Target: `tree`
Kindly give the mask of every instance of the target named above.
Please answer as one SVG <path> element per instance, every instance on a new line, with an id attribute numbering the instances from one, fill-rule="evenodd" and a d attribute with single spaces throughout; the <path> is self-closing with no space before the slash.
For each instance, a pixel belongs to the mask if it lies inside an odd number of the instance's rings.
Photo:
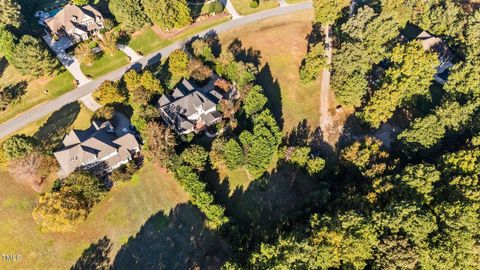
<path id="1" fill-rule="evenodd" d="M 40 191 L 41 187 L 45 180 L 55 169 L 57 167 L 55 159 L 49 156 L 43 155 L 37 152 L 31 152 L 27 154 L 17 158 L 11 161 L 8 168 L 9 174 L 13 176 L 17 181 L 31 185 L 35 191 Z"/>
<path id="2" fill-rule="evenodd" d="M 170 30 L 174 28 L 180 28 L 189 25 L 191 22 L 190 9 L 187 4 L 187 0 L 164 0 L 160 1 L 150 0 L 142 0 L 146 15 L 156 24 L 161 28 L 165 30 Z"/>
<path id="3" fill-rule="evenodd" d="M 190 165 L 196 169 L 200 171 L 204 169 L 207 162 L 208 157 L 208 153 L 202 146 L 198 145 L 193 145 L 184 150 L 180 156 L 184 162 Z"/>
<path id="4" fill-rule="evenodd" d="M 441 173 L 436 170 L 435 166 L 427 164 L 419 164 L 417 165 L 411 165 L 406 167 L 403 172 L 400 176 L 400 181 L 401 181 L 424 197 L 426 202 L 430 202 L 433 198 L 432 192 L 434 188 L 434 184 L 441 180 Z"/>
<path id="5" fill-rule="evenodd" d="M 97 57 L 97 56 L 90 47 L 88 43 L 84 42 L 82 42 L 75 47 L 74 54 L 80 63 L 89 66 L 93 65 L 94 62 Z"/>
<path id="6" fill-rule="evenodd" d="M 268 100 L 266 96 L 263 93 L 263 88 L 260 86 L 256 85 L 250 90 L 246 96 L 244 101 L 243 108 L 244 109 L 246 114 L 250 117 L 259 112 L 263 110 L 264 107 Z"/>
<path id="7" fill-rule="evenodd" d="M 172 131 L 167 127 L 158 123 L 154 122 L 149 122 L 145 131 L 145 144 L 146 156 L 153 162 L 161 165 L 162 166 L 167 166 L 170 160 L 175 154 L 174 146 L 176 146 L 176 142 L 175 137 Z"/>
<path id="8" fill-rule="evenodd" d="M 172 77 L 177 78 L 186 77 L 188 74 L 188 69 L 189 59 L 188 55 L 182 50 L 178 49 L 173 51 L 170 55 L 168 59 L 168 69 L 172 75 Z"/>
<path id="9" fill-rule="evenodd" d="M 432 77 L 436 74 L 439 63 L 438 56 L 434 53 L 429 51 L 425 51 L 419 42 L 414 41 L 403 45 L 398 45 L 393 51 L 391 57 L 392 65 L 386 72 L 386 78 L 381 88 L 374 93 L 370 101 L 363 112 L 358 115 L 372 127 L 377 128 L 391 117 L 396 109 L 400 106 L 414 102 L 419 96 L 424 96 L 429 94 L 429 87 L 432 81 Z"/>
<path id="10" fill-rule="evenodd" d="M 204 213 L 208 220 L 208 224 L 210 228 L 215 229 L 219 228 L 230 220 L 224 214 L 225 209 L 219 205 L 214 204 L 214 200 L 213 195 L 206 191 L 206 184 L 200 180 L 198 176 L 191 167 L 183 165 L 176 169 L 175 173 L 175 177 L 190 195 L 190 198 L 193 205 L 195 205 Z"/>
<path id="11" fill-rule="evenodd" d="M 33 37 L 28 35 L 24 35 L 16 46 L 10 63 L 24 75 L 31 75 L 34 77 L 38 77 L 52 74 L 58 65 L 58 61 L 53 56 L 37 39 Z"/>
<path id="12" fill-rule="evenodd" d="M 311 175 L 313 175 L 319 173 L 324 169 L 325 165 L 325 160 L 319 157 L 313 157 L 315 158 L 310 158 L 307 162 L 307 172 Z"/>
<path id="13" fill-rule="evenodd" d="M 344 8 L 349 6 L 351 2 L 347 0 L 314 0 L 313 2 L 315 17 L 315 21 L 320 23 L 325 26 L 333 23 L 341 16 L 341 12 Z"/>
<path id="14" fill-rule="evenodd" d="M 389 235 L 384 237 L 376 248 L 374 255 L 374 269 L 396 270 L 405 269 L 414 269 L 418 266 L 419 260 L 419 248 L 411 243 L 407 239 L 400 236 L 393 235 Z"/>
<path id="15" fill-rule="evenodd" d="M 300 69 L 300 78 L 303 83 L 307 83 L 316 79 L 320 73 L 322 69 L 327 66 L 327 56 L 326 56 L 323 43 L 321 43 L 311 46 L 311 47 Z"/>
<path id="16" fill-rule="evenodd" d="M 222 76 L 228 80 L 237 84 L 238 88 L 241 89 L 246 85 L 254 80 L 258 70 L 252 63 L 245 63 L 241 61 L 236 61 L 233 54 L 230 50 L 222 51 L 222 52 L 215 62 L 215 72 Z"/>
<path id="17" fill-rule="evenodd" d="M 240 139 L 245 155 L 246 166 L 249 172 L 256 178 L 260 177 L 265 171 L 271 162 L 273 155 L 277 152 L 281 139 L 281 132 L 275 119 L 269 110 L 265 110 L 254 118 L 254 123 L 253 132 L 247 130 L 242 132 L 240 135 Z"/>
<path id="18" fill-rule="evenodd" d="M 12 60 L 15 49 L 15 45 L 16 39 L 14 35 L 9 31 L 3 28 L 0 28 L 0 53 L 4 55 L 8 62 L 11 62 Z"/>
<path id="19" fill-rule="evenodd" d="M 107 105 L 100 108 L 96 111 L 95 112 L 92 117 L 92 120 L 100 120 L 107 121 L 111 120 L 114 116 L 115 112 L 115 108 L 114 107 L 110 105 Z"/>
<path id="20" fill-rule="evenodd" d="M 153 94 L 161 94 L 163 93 L 163 89 L 160 80 L 158 80 L 152 72 L 148 70 L 145 70 L 142 75 L 140 79 L 140 83 L 141 85 L 148 93 Z"/>
<path id="21" fill-rule="evenodd" d="M 211 48 L 207 42 L 203 39 L 195 39 L 191 44 L 192 52 L 195 57 L 200 58 L 204 61 L 213 61 L 215 60 L 215 56 L 214 56 Z"/>
<path id="22" fill-rule="evenodd" d="M 103 34 L 101 39 L 99 43 L 103 51 L 108 54 L 112 56 L 118 51 L 117 44 L 118 38 L 119 40 L 119 36 L 118 32 L 114 31 L 110 31 Z"/>
<path id="23" fill-rule="evenodd" d="M 310 151 L 311 153 L 311 148 L 309 147 L 287 147 L 285 153 L 285 159 L 288 161 L 301 167 L 305 167 L 309 159 Z"/>
<path id="24" fill-rule="evenodd" d="M 223 155 L 225 162 L 225 163 L 230 170 L 232 170 L 236 169 L 244 164 L 245 157 L 242 149 L 238 142 L 234 139 L 231 139 L 224 145 L 223 150 Z"/>
<path id="25" fill-rule="evenodd" d="M 82 172 L 77 172 L 72 174 L 63 181 L 60 187 L 59 191 L 48 192 L 40 196 L 37 206 L 33 212 L 33 217 L 37 223 L 41 225 L 43 231 L 62 232 L 74 231 L 76 226 L 86 218 L 91 209 L 103 196 L 105 192 L 98 178 L 88 173 Z"/>
<path id="26" fill-rule="evenodd" d="M 363 98 L 367 92 L 369 85 L 367 79 L 367 75 L 371 70 L 373 65 L 380 63 L 384 58 L 388 57 L 391 45 L 399 33 L 399 24 L 389 16 L 376 13 L 370 6 L 364 6 L 358 10 L 357 14 L 349 18 L 341 27 L 342 32 L 341 39 L 342 44 L 338 50 L 334 50 L 333 61 L 332 87 L 340 104 L 348 106 L 360 106 Z"/>
<path id="27" fill-rule="evenodd" d="M 19 4 L 14 0 L 0 0 L 0 10 L 3 10 L 0 14 L 0 27 L 8 26 L 12 26 L 17 28 L 20 27 L 21 21 L 21 8 Z"/>
<path id="28" fill-rule="evenodd" d="M 125 94 L 121 88 L 120 87 L 118 81 L 116 82 L 110 81 L 106 81 L 101 84 L 93 94 L 93 97 L 102 105 L 104 105 L 112 103 L 121 103 L 125 102 L 127 98 L 126 98 Z"/>
<path id="29" fill-rule="evenodd" d="M 462 105 L 455 101 L 445 100 L 442 104 L 435 109 L 434 113 L 423 118 L 419 118 L 414 121 L 411 127 L 403 131 L 398 137 L 410 150 L 417 152 L 427 150 L 438 144 L 448 131 L 451 133 L 459 131 L 463 127 L 470 121 L 479 105 L 477 101 L 474 100 Z"/>
<path id="30" fill-rule="evenodd" d="M 135 90 L 141 86 L 141 76 L 135 69 L 131 69 L 125 73 L 123 77 L 123 81 L 125 82 L 127 89 L 131 92 Z"/>
<path id="31" fill-rule="evenodd" d="M 118 22 L 122 23 L 122 26 L 126 29 L 130 31 L 136 31 L 150 23 L 148 18 L 142 8 L 141 0 L 109 0 L 109 9 L 115 17 Z"/>
<path id="32" fill-rule="evenodd" d="M 73 0 L 73 3 L 78 6 L 84 6 L 89 4 L 90 0 Z"/>
<path id="33" fill-rule="evenodd" d="M 373 178 L 383 174 L 388 168 L 388 164 L 387 164 L 389 156 L 388 152 L 382 150 L 382 142 L 376 138 L 370 137 L 366 137 L 365 139 L 355 142 L 341 151 L 340 154 L 341 160 L 344 165 L 348 169 L 354 173 L 358 170 L 364 177 Z"/>
<path id="34" fill-rule="evenodd" d="M 36 140 L 32 137 L 22 134 L 20 135 L 14 135 L 5 140 L 3 144 L 3 151 L 6 157 L 11 160 L 17 158 L 24 156 L 30 153 L 34 150 L 37 145 Z"/>
<path id="35" fill-rule="evenodd" d="M 121 182 L 125 182 L 130 181 L 135 173 L 139 168 L 135 163 L 135 162 L 131 161 L 131 162 L 121 166 L 113 171 L 109 177 L 111 181 L 116 183 Z"/>

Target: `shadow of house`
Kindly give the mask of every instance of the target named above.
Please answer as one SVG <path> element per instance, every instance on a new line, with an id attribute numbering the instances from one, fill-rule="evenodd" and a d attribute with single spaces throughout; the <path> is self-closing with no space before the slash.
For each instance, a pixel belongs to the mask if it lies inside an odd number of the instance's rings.
<path id="1" fill-rule="evenodd" d="M 110 258 L 109 256 L 112 246 L 110 239 L 105 236 L 96 242 L 91 244 L 88 248 L 84 250 L 81 256 L 77 261 L 70 269 L 73 270 L 106 270 L 110 269 Z"/>
<path id="2" fill-rule="evenodd" d="M 256 81 L 263 89 L 265 94 L 269 101 L 268 106 L 273 114 L 275 118 L 281 129 L 283 128 L 284 123 L 283 114 L 282 97 L 281 88 L 279 84 L 277 79 L 273 78 L 273 76 L 268 62 L 260 71 L 257 75 Z"/>
<path id="3" fill-rule="evenodd" d="M 46 151 L 52 151 L 58 148 L 62 142 L 63 138 L 68 133 L 76 119 L 80 111 L 80 103 L 74 102 L 64 106 L 59 110 L 53 113 L 48 119 L 38 130 L 34 135 L 34 138 L 39 142 L 42 149 Z"/>
<path id="4" fill-rule="evenodd" d="M 215 232 L 211 231 L 204 226 L 205 219 L 202 213 L 195 207 L 189 204 L 180 204 L 167 215 L 162 211 L 150 217 L 142 227 L 136 236 L 130 238 L 127 243 L 122 246 L 115 258 L 112 267 L 114 269 L 215 269 L 219 269 L 230 254 L 230 248 L 227 243 L 218 236 Z"/>

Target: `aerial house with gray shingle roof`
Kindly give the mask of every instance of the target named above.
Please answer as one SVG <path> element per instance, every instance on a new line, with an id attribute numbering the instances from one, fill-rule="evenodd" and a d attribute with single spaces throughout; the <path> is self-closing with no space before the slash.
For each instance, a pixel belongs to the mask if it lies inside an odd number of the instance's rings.
<path id="1" fill-rule="evenodd" d="M 138 142 L 134 135 L 128 132 L 127 128 L 116 128 L 108 121 L 102 122 L 94 121 L 89 129 L 85 130 L 73 130 L 63 139 L 63 147 L 54 153 L 54 155 L 60 165 L 61 169 L 60 176 L 67 176 L 71 173 L 78 170 L 91 170 L 97 173 L 109 172 L 118 167 L 129 162 L 134 154 L 139 152 L 140 147 Z"/>
<path id="2" fill-rule="evenodd" d="M 214 77 L 210 83 L 203 87 L 197 87 L 189 81 L 185 79 L 178 84 L 170 95 L 162 95 L 157 103 L 157 107 L 160 111 L 161 115 L 165 122 L 171 126 L 178 134 L 188 134 L 193 132 L 197 133 L 212 125 L 216 124 L 222 120 L 223 115 L 216 109 L 221 100 L 230 100 L 236 97 L 236 90 L 232 87 L 229 92 L 222 90 L 214 86 L 214 82 L 218 77 Z"/>
<path id="3" fill-rule="evenodd" d="M 52 35 L 59 37 L 68 37 L 75 43 L 86 40 L 91 36 L 97 35 L 104 26 L 103 23 L 103 18 L 102 14 L 90 5 L 80 7 L 72 4 L 68 4 L 54 16 L 44 21 Z"/>

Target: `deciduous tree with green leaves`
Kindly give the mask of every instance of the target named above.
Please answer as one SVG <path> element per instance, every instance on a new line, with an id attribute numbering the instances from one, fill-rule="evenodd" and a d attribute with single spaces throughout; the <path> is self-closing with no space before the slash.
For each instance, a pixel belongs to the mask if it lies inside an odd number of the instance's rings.
<path id="1" fill-rule="evenodd" d="M 98 102 L 102 105 L 104 105 L 112 103 L 124 103 L 127 99 L 126 95 L 123 90 L 120 86 L 118 81 L 115 82 L 111 81 L 106 81 L 101 84 L 93 94 L 93 96 L 96 100 Z"/>
<path id="2" fill-rule="evenodd" d="M 161 28 L 167 30 L 171 30 L 175 28 L 180 28 L 186 26 L 190 24 L 192 20 L 190 13 L 190 9 L 187 4 L 187 0 L 162 0 L 158 1 L 154 0 L 141 0 L 146 14 L 153 22 Z"/>

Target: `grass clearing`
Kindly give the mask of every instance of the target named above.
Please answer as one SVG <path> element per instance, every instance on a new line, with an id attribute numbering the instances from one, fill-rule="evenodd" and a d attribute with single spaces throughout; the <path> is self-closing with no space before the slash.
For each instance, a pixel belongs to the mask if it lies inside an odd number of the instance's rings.
<path id="1" fill-rule="evenodd" d="M 247 27 L 227 32 L 220 35 L 221 44 L 224 48 L 236 39 L 240 40 L 245 49 L 251 48 L 260 52 L 260 72 L 257 78 L 257 83 L 262 85 L 272 105 L 272 111 L 283 124 L 283 130 L 285 134 L 290 131 L 305 119 L 313 127 L 318 126 L 319 120 L 320 93 L 321 87 L 320 80 L 305 85 L 300 82 L 298 71 L 307 50 L 307 42 L 306 37 L 311 30 L 311 24 L 313 17 L 313 11 L 302 11 L 296 13 L 264 20 Z"/>
<path id="2" fill-rule="evenodd" d="M 0 123 L 6 122 L 8 120 L 13 118 L 17 115 L 30 109 L 37 105 L 62 95 L 75 88 L 73 76 L 63 68 L 54 78 L 48 79 L 43 78 L 37 79 L 33 79 L 28 76 L 21 75 L 16 69 L 9 65 L 5 70 L 0 78 L 0 87 L 5 87 L 14 84 L 22 84 L 26 83 L 25 95 L 21 96 L 21 101 L 11 106 L 5 111 L 0 113 Z M 48 90 L 47 94 L 44 90 Z"/>
<path id="3" fill-rule="evenodd" d="M 163 40 L 149 27 L 138 33 L 132 37 L 128 45 L 130 47 L 136 51 L 141 53 L 145 55 L 154 51 L 159 48 L 165 47 L 171 44 L 172 42 L 168 40 Z"/>
<path id="4" fill-rule="evenodd" d="M 236 11 L 241 15 L 247 15 L 262 11 L 268 9 L 274 8 L 279 6 L 279 5 L 278 1 L 274 0 L 261 1 L 258 6 L 258 7 L 254 8 L 250 7 L 250 2 L 251 4 L 252 0 L 231 0 L 232 3 Z"/>
<path id="5" fill-rule="evenodd" d="M 168 212 L 178 204 L 182 203 L 189 199 L 187 195 L 170 174 L 150 164 L 146 164 L 135 177 L 135 181 L 122 183 L 114 187 L 101 202 L 95 207 L 85 223 L 81 224 L 76 232 L 67 234 L 41 233 L 38 226 L 33 221 L 31 213 L 36 203 L 37 195 L 29 187 L 18 184 L 5 171 L 0 171 L 3 186 L 0 190 L 0 213 L 4 218 L 0 224 L 0 251 L 22 255 L 22 261 L 13 263 L 0 261 L 0 269 L 7 269 L 11 267 L 17 269 L 69 269 L 90 243 L 106 236 L 113 242 L 112 252 L 113 256 L 127 240 L 138 232 L 145 220 L 160 211 Z"/>
<path id="6" fill-rule="evenodd" d="M 129 42 L 128 46 L 136 51 L 146 55 L 160 49 L 168 46 L 174 42 L 180 40 L 184 39 L 199 32 L 203 31 L 212 27 L 230 20 L 230 18 L 226 16 L 221 16 L 216 19 L 200 22 L 179 32 L 179 33 L 172 37 L 167 39 L 161 37 L 150 27 L 143 30 L 139 33 L 134 34 Z"/>
<path id="7" fill-rule="evenodd" d="M 111 55 L 104 53 L 99 59 L 95 60 L 93 65 L 89 66 L 82 64 L 81 67 L 82 72 L 87 76 L 91 77 L 91 78 L 95 79 L 110 72 L 128 64 L 130 62 L 128 56 L 121 51 L 119 49 L 115 54 Z"/>

